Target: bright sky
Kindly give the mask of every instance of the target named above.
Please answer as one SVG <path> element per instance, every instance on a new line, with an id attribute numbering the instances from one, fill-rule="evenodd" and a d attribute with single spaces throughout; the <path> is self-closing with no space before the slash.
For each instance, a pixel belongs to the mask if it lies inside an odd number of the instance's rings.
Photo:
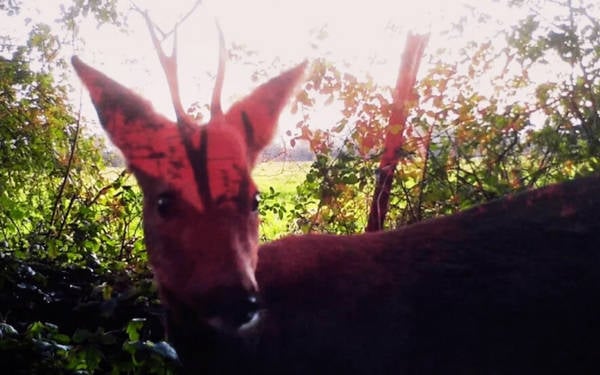
<path id="1" fill-rule="evenodd" d="M 325 56 L 339 67 L 357 76 L 367 72 L 379 83 L 391 85 L 395 82 L 407 31 L 431 32 L 429 48 L 448 47 L 464 42 L 442 32 L 466 13 L 467 7 L 472 4 L 495 15 L 500 23 L 514 21 L 516 15 L 492 0 L 360 0 L 314 0 L 292 1 L 262 0 L 206 0 L 179 29 L 178 53 L 180 86 L 184 107 L 195 101 L 208 102 L 212 88 L 212 76 L 216 70 L 218 50 L 214 20 L 218 19 L 224 32 L 227 45 L 241 44 L 257 52 L 259 57 L 268 64 L 278 58 L 279 64 L 269 75 L 276 75 L 279 70 L 309 59 Z M 86 43 L 79 43 L 74 51 L 63 51 L 68 55 L 75 54 L 125 85 L 134 89 L 153 102 L 158 110 L 169 117 L 174 118 L 166 83 L 142 17 L 138 13 L 129 12 L 130 33 L 125 35 L 112 26 L 95 27 L 94 22 L 86 22 L 80 25 L 79 37 Z M 170 30 L 177 21 L 192 8 L 197 0 L 137 0 L 136 4 L 143 9 L 147 9 L 153 20 L 164 30 Z M 223 99 L 225 107 L 258 84 L 249 79 L 254 67 L 231 62 L 227 68 Z M 49 22 L 57 17 L 61 0 L 37 0 L 27 2 L 24 13 L 35 15 L 34 20 L 44 19 Z M 465 30 L 467 37 L 484 37 L 499 26 L 491 25 L 490 29 Z M 315 47 L 314 30 L 326 26 L 328 36 Z M 84 113 L 93 113 L 89 101 L 84 100 Z M 12 25 L 14 32 L 24 31 L 22 24 Z M 121 0 L 123 10 L 129 7 L 129 1 Z M 0 31 L 12 24 L 0 22 Z M 170 43 L 163 45 L 170 52 Z"/>

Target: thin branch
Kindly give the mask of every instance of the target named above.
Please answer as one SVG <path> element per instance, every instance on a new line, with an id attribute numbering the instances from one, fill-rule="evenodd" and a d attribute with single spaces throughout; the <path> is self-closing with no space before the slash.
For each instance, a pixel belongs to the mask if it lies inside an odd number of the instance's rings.
<path id="1" fill-rule="evenodd" d="M 422 212 L 423 195 L 424 195 L 425 186 L 424 186 L 427 178 L 427 174 L 429 166 L 429 157 L 431 153 L 430 148 L 431 144 L 431 140 L 434 127 L 435 126 L 431 125 L 428 130 L 426 141 L 426 145 L 424 148 L 424 161 L 421 176 L 421 180 L 418 186 L 419 193 L 418 191 L 417 209 L 416 213 L 417 217 L 417 221 L 421 221 L 423 217 Z"/>
<path id="2" fill-rule="evenodd" d="M 400 180 L 399 185 L 405 197 L 407 205 L 405 210 L 404 211 L 404 216 L 406 219 L 406 215 L 407 211 L 410 216 L 403 224 L 412 223 L 416 222 L 416 220 L 415 209 L 411 199 L 411 196 L 406 186 L 404 181 Z"/>
<path id="3" fill-rule="evenodd" d="M 56 238 L 60 238 L 65 227 L 68 219 L 69 214 L 72 209 L 74 203 L 77 198 L 77 195 L 73 194 L 65 211 L 63 215 L 63 220 L 62 220 L 58 230 L 55 235 Z"/>
<path id="4" fill-rule="evenodd" d="M 122 259 L 125 251 L 127 239 L 127 234 L 129 229 L 129 225 L 132 221 L 132 219 L 124 221 L 121 236 L 121 241 L 119 253 L 119 258 Z"/>
<path id="5" fill-rule="evenodd" d="M 15 229 L 18 235 L 19 239 L 23 239 L 24 236 L 23 235 L 19 227 L 12 217 L 5 211 L 4 213 L 6 218 L 9 220 Z M 3 231 L 5 240 L 8 242 L 8 239 L 6 235 L 3 226 Z"/>
<path id="6" fill-rule="evenodd" d="M 513 136 L 511 142 L 499 155 L 498 154 L 494 162 L 495 165 L 498 165 L 503 162 L 504 159 L 513 148 L 517 145 L 519 140 L 519 136 L 518 132 L 516 132 L 512 133 Z"/>
<path id="7" fill-rule="evenodd" d="M 69 179 L 73 163 L 80 132 L 81 127 L 82 99 L 81 101 L 82 95 L 80 92 L 80 100 L 78 113 L 76 123 L 75 132 L 72 140 L 70 152 L 66 170 L 56 198 L 55 198 L 49 223 L 49 226 L 52 227 L 56 218 L 58 211 L 58 207 L 64 193 L 64 190 Z"/>

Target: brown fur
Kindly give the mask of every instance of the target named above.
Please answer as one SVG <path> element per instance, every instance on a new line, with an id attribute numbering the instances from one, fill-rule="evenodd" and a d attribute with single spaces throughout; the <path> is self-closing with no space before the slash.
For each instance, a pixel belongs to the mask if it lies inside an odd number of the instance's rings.
<path id="1" fill-rule="evenodd" d="M 217 356 L 197 359 L 215 373 L 332 374 L 432 374 L 594 373 L 598 371 L 600 292 L 600 177 L 591 177 L 526 193 L 481 206 L 459 214 L 417 224 L 395 231 L 349 236 L 321 235 L 292 236 L 260 247 L 257 277 L 265 313 L 260 331 L 247 338 L 234 334 L 235 340 L 226 341 L 222 333 Z"/>

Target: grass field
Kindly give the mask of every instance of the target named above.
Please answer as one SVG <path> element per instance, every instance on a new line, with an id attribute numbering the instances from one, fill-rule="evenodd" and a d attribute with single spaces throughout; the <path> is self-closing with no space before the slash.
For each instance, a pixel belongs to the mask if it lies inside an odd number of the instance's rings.
<path id="1" fill-rule="evenodd" d="M 271 187 L 278 194 L 278 203 L 285 208 L 292 208 L 297 200 L 296 195 L 296 187 L 304 181 L 306 174 L 312 162 L 277 161 L 272 161 L 258 164 L 253 173 L 253 177 L 263 195 L 270 194 Z M 274 212 L 265 212 L 261 217 L 261 238 L 266 239 L 275 239 L 284 235 L 288 232 L 288 223 L 286 218 L 280 219 L 278 215 Z"/>
<path id="2" fill-rule="evenodd" d="M 271 161 L 258 164 L 253 173 L 253 177 L 258 186 L 260 191 L 265 191 L 272 187 L 282 194 L 296 193 L 295 187 L 303 182 L 306 174 L 310 167 L 311 162 L 277 161 Z"/>

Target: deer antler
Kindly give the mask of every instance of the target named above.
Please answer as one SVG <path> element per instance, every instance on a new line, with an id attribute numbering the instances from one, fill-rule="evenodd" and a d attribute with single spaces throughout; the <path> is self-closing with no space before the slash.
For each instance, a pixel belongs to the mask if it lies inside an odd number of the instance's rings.
<path id="1" fill-rule="evenodd" d="M 216 22 L 216 26 L 218 31 L 219 41 L 219 61 L 215 84 L 212 97 L 211 106 L 211 119 L 214 119 L 223 115 L 221 104 L 221 97 L 224 78 L 225 69 L 225 65 L 227 56 L 224 38 L 222 30 L 218 22 Z"/>
<path id="2" fill-rule="evenodd" d="M 163 50 L 159 40 L 156 35 L 155 28 L 146 10 L 143 14 L 145 18 L 152 40 L 154 46 L 167 79 L 176 116 L 179 124 L 183 124 L 185 117 L 185 113 L 182 106 L 179 91 L 177 75 L 177 25 L 175 26 L 173 39 L 173 50 L 171 56 L 167 56 Z"/>
<path id="3" fill-rule="evenodd" d="M 142 11 L 136 4 L 132 2 L 133 8 L 144 16 L 156 51 L 164 71 L 167 79 L 172 100 L 178 123 L 183 124 L 185 116 L 179 92 L 177 73 L 177 28 L 196 8 L 203 1 L 197 1 L 194 6 L 186 16 L 176 24 L 172 32 L 174 36 L 172 56 L 167 56 L 162 49 L 161 43 L 156 35 L 157 26 L 152 23 L 147 11 Z M 217 74 L 211 102 L 211 119 L 223 116 L 221 104 L 221 99 L 227 55 L 223 33 L 218 21 L 216 23 L 219 39 L 219 60 Z M 167 37 L 171 32 L 170 32 L 162 35 Z"/>

